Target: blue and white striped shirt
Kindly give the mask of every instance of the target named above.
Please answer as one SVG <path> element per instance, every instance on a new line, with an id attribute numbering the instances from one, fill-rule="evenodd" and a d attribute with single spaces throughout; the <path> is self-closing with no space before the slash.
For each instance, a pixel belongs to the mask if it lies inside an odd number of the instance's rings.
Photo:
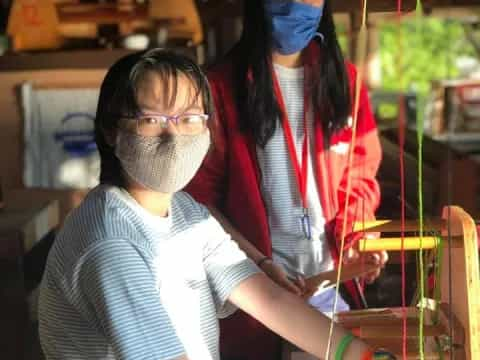
<path id="1" fill-rule="evenodd" d="M 311 221 L 312 240 L 305 239 L 300 219 L 303 215 L 303 208 L 295 174 L 290 158 L 282 126 L 277 126 L 275 133 L 264 148 L 257 147 L 257 154 L 262 176 L 261 188 L 267 211 L 272 244 L 273 258 L 276 263 L 281 264 L 288 274 L 293 278 L 298 274 L 308 277 L 333 269 L 333 263 L 325 233 L 325 221 L 316 182 L 316 175 L 311 154 L 315 154 L 315 142 L 312 106 L 307 115 L 307 122 L 310 146 L 308 156 L 307 200 Z M 274 69 L 277 76 L 285 105 L 298 159 L 302 162 L 302 147 L 305 135 L 304 120 L 304 68 L 288 68 L 275 64 Z"/>
<path id="2" fill-rule="evenodd" d="M 227 301 L 231 292 L 239 283 L 259 271 L 223 230 L 207 210 L 183 192 L 174 195 L 168 218 L 161 218 L 151 215 L 124 191 L 114 187 L 100 186 L 91 191 L 80 207 L 74 210 L 59 233 L 49 255 L 40 293 L 39 308 L 40 341 L 47 359 L 173 359 L 185 354 L 190 360 L 219 359 L 219 330 L 217 317 L 228 316 L 235 309 Z"/>

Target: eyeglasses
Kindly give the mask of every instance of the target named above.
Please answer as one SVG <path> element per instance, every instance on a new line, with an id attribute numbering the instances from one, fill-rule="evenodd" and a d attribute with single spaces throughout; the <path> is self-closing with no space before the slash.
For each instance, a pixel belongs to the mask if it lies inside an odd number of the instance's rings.
<path id="1" fill-rule="evenodd" d="M 194 135 L 201 133 L 207 129 L 207 122 L 210 116 L 206 114 L 184 114 L 171 116 L 167 115 L 153 114 L 144 114 L 136 118 L 130 118 L 129 120 L 136 120 L 136 133 L 143 136 L 152 137 L 159 136 L 165 132 L 168 127 L 168 122 L 171 122 L 179 134 Z"/>

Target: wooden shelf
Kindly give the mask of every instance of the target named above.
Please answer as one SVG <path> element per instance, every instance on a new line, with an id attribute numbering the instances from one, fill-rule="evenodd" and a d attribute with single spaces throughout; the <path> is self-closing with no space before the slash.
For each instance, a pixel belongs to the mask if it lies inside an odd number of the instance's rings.
<path id="1" fill-rule="evenodd" d="M 107 69 L 116 61 L 120 58 L 136 51 L 124 49 L 92 49 L 90 50 L 74 50 L 52 51 L 36 52 L 11 54 L 0 56 L 0 72 L 7 72 L 31 70 L 83 69 Z M 191 57 L 195 56 L 192 52 L 185 48 L 176 48 L 175 51 Z"/>

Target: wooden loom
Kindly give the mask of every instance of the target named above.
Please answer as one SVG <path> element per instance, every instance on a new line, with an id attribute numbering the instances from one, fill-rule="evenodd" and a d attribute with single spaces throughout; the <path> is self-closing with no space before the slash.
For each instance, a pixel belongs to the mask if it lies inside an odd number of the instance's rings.
<path id="1" fill-rule="evenodd" d="M 480 360 L 480 291 L 478 246 L 475 222 L 461 207 L 449 206 L 443 209 L 442 220 L 426 221 L 423 227 L 425 234 L 435 233 L 436 237 L 424 236 L 422 238 L 404 235 L 404 250 L 420 250 L 420 245 L 426 250 L 439 246 L 443 246 L 442 266 L 440 278 L 441 293 L 439 302 L 431 300 L 420 305 L 424 307 L 424 352 L 426 360 L 449 359 L 452 353 L 455 360 Z M 402 307 L 351 311 L 337 314 L 337 322 L 347 328 L 376 348 L 382 347 L 402 358 L 402 321 L 404 315 Z M 419 307 L 407 307 L 406 312 L 407 316 L 407 359 L 419 359 Z M 359 251 L 402 251 L 402 239 L 398 237 L 386 237 L 374 240 L 364 239 L 359 242 Z M 376 221 L 356 224 L 354 230 L 359 231 L 380 232 L 384 234 L 401 233 L 401 225 L 399 221 Z M 405 223 L 405 233 L 419 233 L 418 221 Z M 450 281 L 453 285 L 450 304 L 449 302 L 449 290 Z"/>

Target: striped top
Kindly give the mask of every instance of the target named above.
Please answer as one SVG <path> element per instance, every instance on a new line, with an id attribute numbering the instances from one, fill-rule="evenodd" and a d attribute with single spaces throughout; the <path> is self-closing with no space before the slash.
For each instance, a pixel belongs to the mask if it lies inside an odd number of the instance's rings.
<path id="1" fill-rule="evenodd" d="M 313 116 L 311 110 L 307 116 L 307 125 L 309 129 L 309 142 L 310 146 L 308 160 L 307 200 L 311 221 L 312 240 L 306 240 L 303 231 L 300 219 L 303 215 L 303 208 L 295 174 L 290 158 L 282 126 L 278 126 L 273 136 L 264 148 L 257 147 L 257 155 L 262 176 L 261 188 L 267 211 L 271 237 L 274 261 L 282 265 L 290 276 L 301 274 L 307 277 L 333 268 L 333 263 L 325 235 L 325 220 L 320 202 L 311 155 L 314 150 Z M 304 113 L 304 68 L 287 68 L 275 64 L 274 69 L 276 73 L 285 104 L 299 162 L 302 158 L 301 152 L 305 133 L 303 117 Z"/>
<path id="2" fill-rule="evenodd" d="M 174 195 L 168 217 L 162 218 L 151 215 L 124 191 L 114 187 L 100 186 L 90 192 L 80 207 L 71 213 L 57 237 L 49 255 L 41 286 L 39 304 L 39 322 L 41 346 L 48 359 L 173 359 L 184 354 L 191 360 L 219 359 L 219 330 L 217 317 L 227 316 L 235 310 L 227 300 L 233 289 L 242 281 L 259 271 L 204 208 L 186 194 L 181 192 Z"/>

